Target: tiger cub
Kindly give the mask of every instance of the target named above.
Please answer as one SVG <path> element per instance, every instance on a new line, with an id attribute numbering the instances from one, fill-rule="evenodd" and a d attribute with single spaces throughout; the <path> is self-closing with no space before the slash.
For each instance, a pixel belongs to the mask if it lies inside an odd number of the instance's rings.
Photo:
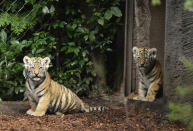
<path id="1" fill-rule="evenodd" d="M 137 70 L 139 78 L 139 81 L 138 86 L 139 84 L 138 90 L 138 94 L 131 93 L 128 97 L 130 99 L 138 100 L 147 101 L 151 102 L 155 100 L 159 90 L 159 94 L 160 93 L 162 85 L 162 73 L 161 66 L 159 62 L 156 58 L 157 54 L 157 50 L 156 48 L 152 48 L 142 47 L 144 48 L 133 47 L 133 53 L 134 61 L 136 62 Z"/>
<path id="2" fill-rule="evenodd" d="M 33 57 L 31 58 L 27 56 L 23 58 L 26 75 L 26 89 L 27 87 L 25 94 L 26 95 L 28 100 L 31 107 L 26 113 L 30 115 L 37 116 L 44 116 L 47 111 L 51 113 L 60 114 L 62 114 L 68 112 L 83 112 L 98 111 L 102 111 L 108 109 L 107 107 L 91 107 L 86 104 L 75 94 L 69 89 L 64 86 L 59 84 L 51 79 L 49 74 L 47 71 L 49 67 L 50 59 L 49 57 L 42 58 L 38 57 Z"/>

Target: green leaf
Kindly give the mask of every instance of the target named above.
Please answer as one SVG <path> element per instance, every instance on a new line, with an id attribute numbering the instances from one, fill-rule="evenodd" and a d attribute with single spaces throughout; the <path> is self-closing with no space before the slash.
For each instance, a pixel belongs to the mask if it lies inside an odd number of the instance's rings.
<path id="1" fill-rule="evenodd" d="M 87 54 L 89 54 L 88 51 L 84 50 L 83 52 L 82 50 L 82 56 L 85 57 L 86 57 Z"/>
<path id="2" fill-rule="evenodd" d="M 184 96 L 189 95 L 193 93 L 193 85 L 188 86 L 183 88 L 179 86 L 176 88 L 176 90 L 177 94 L 178 94 L 183 97 Z"/>
<path id="3" fill-rule="evenodd" d="M 74 51 L 74 52 L 77 56 L 80 50 L 79 48 L 75 48 Z"/>
<path id="4" fill-rule="evenodd" d="M 44 14 L 48 14 L 49 12 L 49 10 L 47 6 L 45 6 L 42 10 L 42 11 Z"/>
<path id="5" fill-rule="evenodd" d="M 36 53 L 39 54 L 45 51 L 45 49 L 40 49 L 36 50 Z"/>
<path id="6" fill-rule="evenodd" d="M 112 51 L 112 49 L 110 48 L 105 49 L 108 51 Z"/>
<path id="7" fill-rule="evenodd" d="M 122 15 L 121 10 L 117 7 L 111 7 L 111 11 L 113 15 L 117 17 L 121 17 Z"/>
<path id="8" fill-rule="evenodd" d="M 55 10 L 55 8 L 52 4 L 49 11 L 49 13 L 53 13 Z"/>
<path id="9" fill-rule="evenodd" d="M 68 45 L 71 46 L 75 46 L 75 42 L 68 42 Z"/>
<path id="10" fill-rule="evenodd" d="M 23 75 L 25 79 L 27 78 L 27 74 L 25 68 L 23 71 Z"/>
<path id="11" fill-rule="evenodd" d="M 155 6 L 162 4 L 161 3 L 161 1 L 159 0 L 152 0 L 152 5 Z"/>
<path id="12" fill-rule="evenodd" d="M 104 24 L 104 20 L 105 19 L 101 18 L 100 19 L 99 18 L 97 22 L 101 25 L 103 26 Z"/>
<path id="13" fill-rule="evenodd" d="M 96 37 L 95 39 L 95 32 L 93 31 L 91 31 L 89 35 L 89 40 L 91 41 L 95 41 Z"/>
<path id="14" fill-rule="evenodd" d="M 86 64 L 89 66 L 93 65 L 93 62 L 90 61 Z"/>
<path id="15" fill-rule="evenodd" d="M 5 43 L 7 40 L 7 34 L 3 29 L 0 33 L 1 40 Z"/>
<path id="16" fill-rule="evenodd" d="M 106 20 L 110 20 L 112 16 L 112 14 L 111 10 L 107 10 L 104 15 L 104 17 Z"/>
<path id="17" fill-rule="evenodd" d="M 19 41 L 17 40 L 11 40 L 10 43 L 13 44 L 19 44 Z"/>
<path id="18" fill-rule="evenodd" d="M 81 27 L 78 27 L 77 30 L 77 32 L 84 33 L 85 33 L 86 29 L 85 31 L 85 28 Z"/>
<path id="19" fill-rule="evenodd" d="M 36 48 L 33 48 L 31 52 L 33 55 L 36 53 Z"/>
<path id="20" fill-rule="evenodd" d="M 89 40 L 88 39 L 88 35 L 85 35 L 84 38 L 85 41 Z"/>
<path id="21" fill-rule="evenodd" d="M 73 30 L 77 27 L 77 24 L 74 24 L 71 26 Z"/>
<path id="22" fill-rule="evenodd" d="M 186 68 L 186 70 L 191 71 L 193 72 L 193 63 L 189 61 L 186 57 L 182 56 L 178 59 L 184 64 L 184 65 Z"/>

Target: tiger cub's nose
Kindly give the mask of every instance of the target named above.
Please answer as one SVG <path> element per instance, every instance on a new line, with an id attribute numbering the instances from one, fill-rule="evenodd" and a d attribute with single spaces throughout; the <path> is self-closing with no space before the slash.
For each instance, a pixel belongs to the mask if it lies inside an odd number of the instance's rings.
<path id="1" fill-rule="evenodd" d="M 144 67 L 145 63 L 141 63 L 141 67 Z"/>
<path id="2" fill-rule="evenodd" d="M 34 72 L 35 76 L 38 76 L 38 72 Z"/>

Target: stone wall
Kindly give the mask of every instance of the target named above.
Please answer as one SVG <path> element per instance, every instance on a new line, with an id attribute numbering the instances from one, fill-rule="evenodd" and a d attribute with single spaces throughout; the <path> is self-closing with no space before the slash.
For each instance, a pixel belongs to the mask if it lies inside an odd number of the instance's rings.
<path id="1" fill-rule="evenodd" d="M 184 10 L 183 0 L 169 0 L 167 1 L 166 2 L 166 22 L 165 43 L 164 64 L 164 92 L 165 98 L 166 96 L 168 100 L 178 100 L 178 98 L 175 93 L 175 88 L 180 85 L 193 84 L 193 74 L 190 72 L 186 71 L 183 65 L 180 61 L 179 58 L 182 56 L 184 56 L 193 62 L 193 12 L 191 12 Z M 188 97 L 183 99 L 186 101 L 192 101 L 193 103 L 193 97 Z"/>

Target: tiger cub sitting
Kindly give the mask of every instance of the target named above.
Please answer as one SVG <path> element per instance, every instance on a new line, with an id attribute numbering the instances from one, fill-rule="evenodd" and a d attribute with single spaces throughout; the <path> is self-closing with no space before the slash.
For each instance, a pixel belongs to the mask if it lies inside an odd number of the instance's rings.
<path id="1" fill-rule="evenodd" d="M 29 101 L 29 103 L 31 107 L 26 113 L 30 115 L 37 116 L 41 116 L 45 115 L 45 114 L 48 110 L 50 113 L 61 114 L 68 112 L 88 112 L 97 110 L 98 111 L 102 111 L 109 108 L 105 107 L 91 107 L 86 104 L 75 94 L 69 89 L 64 86 L 59 84 L 51 79 L 49 74 L 47 71 L 49 67 L 50 59 L 49 57 L 42 58 L 38 57 L 33 57 L 31 58 L 27 56 L 23 58 L 26 75 L 26 89 L 27 87 L 25 94 L 27 97 Z"/>
<path id="2" fill-rule="evenodd" d="M 138 75 L 139 77 L 139 81 L 138 86 L 139 84 L 138 90 L 138 94 L 131 93 L 128 97 L 130 99 L 138 100 L 147 101 L 151 102 L 155 100 L 156 97 L 162 86 L 162 73 L 161 66 L 159 62 L 156 58 L 157 54 L 157 49 L 155 48 L 150 48 L 142 47 L 144 48 L 133 47 L 133 54 L 134 60 L 136 63 Z"/>

